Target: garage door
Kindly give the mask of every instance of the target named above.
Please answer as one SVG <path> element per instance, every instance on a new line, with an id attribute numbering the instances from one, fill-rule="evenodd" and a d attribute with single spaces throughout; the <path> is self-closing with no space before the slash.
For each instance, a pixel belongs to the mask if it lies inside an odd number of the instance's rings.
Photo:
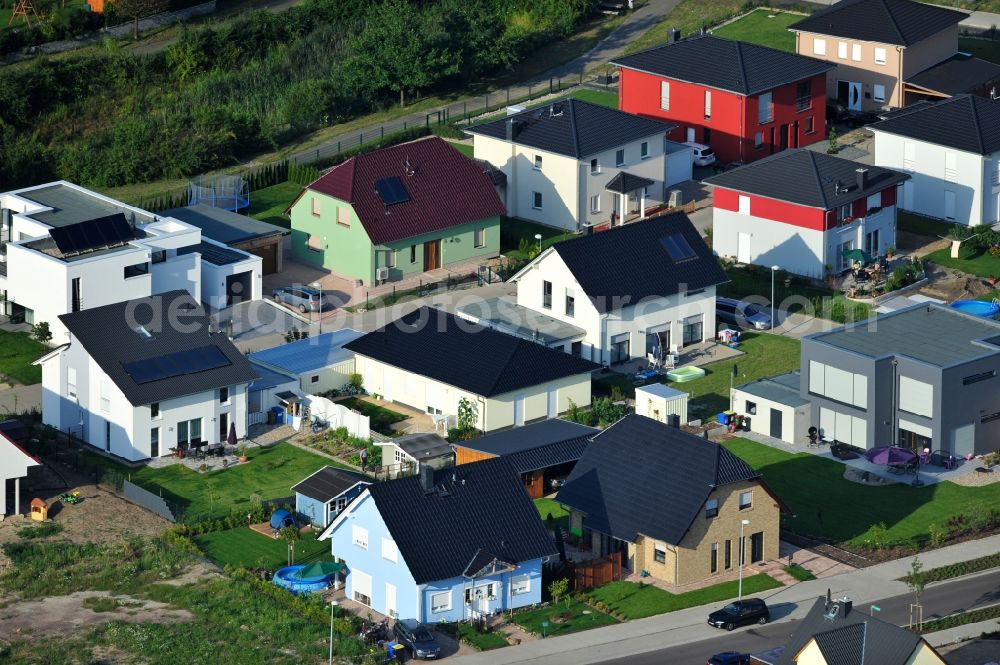
<path id="1" fill-rule="evenodd" d="M 241 302 L 252 300 L 252 271 L 246 271 L 232 275 L 226 277 L 226 304 L 229 306 Z"/>
<path id="2" fill-rule="evenodd" d="M 262 274 L 267 275 L 277 273 L 277 250 L 280 246 L 280 242 L 271 245 L 243 250 L 262 258 Z"/>

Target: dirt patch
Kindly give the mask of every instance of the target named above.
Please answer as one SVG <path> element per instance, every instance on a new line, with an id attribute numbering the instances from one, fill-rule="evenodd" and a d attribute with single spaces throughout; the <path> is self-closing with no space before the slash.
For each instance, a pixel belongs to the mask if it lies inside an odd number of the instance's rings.
<path id="1" fill-rule="evenodd" d="M 952 482 L 958 485 L 969 487 L 979 487 L 988 485 L 996 482 L 1000 482 L 1000 467 L 993 467 L 992 472 L 978 472 L 974 470 L 949 479 Z M 970 462 L 965 463 L 980 466 L 975 459 Z"/>
<path id="2" fill-rule="evenodd" d="M 166 604 L 123 595 L 119 596 L 97 591 L 86 591 L 63 596 L 50 597 L 35 601 L 23 601 L 0 609 L 0 638 L 27 637 L 36 638 L 51 635 L 63 635 L 69 631 L 118 620 L 133 623 L 173 623 L 190 621 L 194 616 L 186 610 L 174 609 Z M 121 605 L 111 611 L 96 612 L 86 607 L 84 603 L 87 598 L 112 598 Z"/>
<path id="3" fill-rule="evenodd" d="M 199 562 L 190 567 L 181 574 L 161 583 L 173 586 L 183 586 L 196 584 L 202 581 L 214 579 L 220 579 L 224 577 L 221 570 L 213 564 L 205 562 Z"/>
<path id="4" fill-rule="evenodd" d="M 986 281 L 981 278 L 930 263 L 925 267 L 929 283 L 920 289 L 922 294 L 950 302 L 960 299 L 975 299 L 993 290 Z"/>

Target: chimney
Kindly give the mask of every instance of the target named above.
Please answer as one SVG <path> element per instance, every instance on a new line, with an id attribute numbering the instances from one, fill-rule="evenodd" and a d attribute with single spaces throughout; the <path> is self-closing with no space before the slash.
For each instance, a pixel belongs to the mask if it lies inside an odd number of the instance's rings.
<path id="1" fill-rule="evenodd" d="M 842 607 L 842 616 L 847 617 L 851 611 L 853 606 L 852 600 L 845 596 L 839 602 Z"/>
<path id="2" fill-rule="evenodd" d="M 425 493 L 431 493 L 434 489 L 434 469 L 428 464 L 421 464 L 419 468 L 420 483 Z"/>
<path id="3" fill-rule="evenodd" d="M 674 43 L 680 41 L 681 37 L 681 33 L 679 29 L 675 28 L 671 28 L 669 42 Z"/>
<path id="4" fill-rule="evenodd" d="M 678 414 L 668 414 L 667 418 L 667 422 L 668 426 L 678 429 L 680 428 L 680 420 Z"/>
<path id="5" fill-rule="evenodd" d="M 868 169 L 864 168 L 857 168 L 856 171 L 856 180 L 859 190 L 862 191 L 866 188 L 867 184 L 867 177 Z"/>

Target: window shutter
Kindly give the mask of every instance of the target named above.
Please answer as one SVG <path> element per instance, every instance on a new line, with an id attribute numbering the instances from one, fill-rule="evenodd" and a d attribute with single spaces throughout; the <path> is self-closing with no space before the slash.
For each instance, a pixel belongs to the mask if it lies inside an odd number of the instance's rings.
<path id="1" fill-rule="evenodd" d="M 860 199 L 853 202 L 852 207 L 852 217 L 859 218 L 865 216 L 867 211 L 866 208 L 866 199 Z"/>
<path id="2" fill-rule="evenodd" d="M 882 203 L 883 207 L 892 206 L 896 204 L 896 187 L 891 187 L 882 191 Z"/>

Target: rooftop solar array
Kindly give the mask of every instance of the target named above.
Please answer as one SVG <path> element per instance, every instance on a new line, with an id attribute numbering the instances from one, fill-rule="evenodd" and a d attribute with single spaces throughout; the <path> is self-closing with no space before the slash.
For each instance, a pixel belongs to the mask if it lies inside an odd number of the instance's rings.
<path id="1" fill-rule="evenodd" d="M 386 206 L 400 203 L 404 203 L 410 200 L 409 195 L 401 179 L 397 176 L 391 176 L 374 181 L 374 186 L 376 191 Z"/>
<path id="2" fill-rule="evenodd" d="M 673 260 L 678 261 L 693 257 L 696 254 L 682 234 L 677 233 L 662 237 L 661 242 Z"/>
<path id="3" fill-rule="evenodd" d="M 50 236 L 62 254 L 69 255 L 124 245 L 128 242 L 137 238 L 136 230 L 131 226 L 123 213 L 117 213 L 92 219 L 61 227 L 49 229 Z"/>
<path id="4" fill-rule="evenodd" d="M 210 345 L 175 352 L 156 357 L 125 363 L 122 366 L 126 373 L 138 384 L 145 384 L 179 376 L 187 375 L 224 367 L 231 364 L 230 360 L 218 347 Z"/>

